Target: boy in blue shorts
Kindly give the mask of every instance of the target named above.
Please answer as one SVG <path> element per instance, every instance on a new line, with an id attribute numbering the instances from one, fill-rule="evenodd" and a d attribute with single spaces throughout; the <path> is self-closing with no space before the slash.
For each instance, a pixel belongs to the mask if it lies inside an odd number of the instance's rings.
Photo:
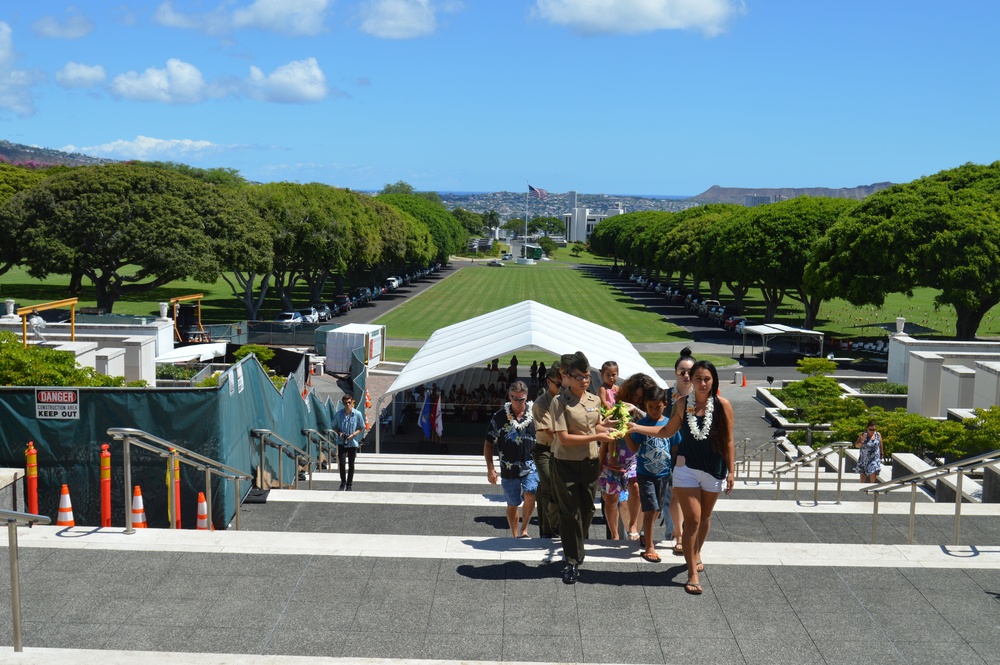
<path id="1" fill-rule="evenodd" d="M 669 512 L 663 510 L 670 500 L 669 480 L 672 467 L 671 447 L 668 439 L 648 436 L 633 431 L 628 433 L 625 440 L 630 450 L 636 453 L 637 466 L 636 477 L 639 486 L 640 502 L 643 515 L 644 550 L 641 555 L 646 561 L 659 562 L 660 558 L 656 550 L 653 537 L 653 523 L 657 514 L 662 512 L 666 521 L 668 532 L 673 529 Z M 667 418 L 664 413 L 667 405 L 665 391 L 657 385 L 645 390 L 644 404 L 647 415 L 636 424 L 661 427 L 666 424 Z"/>

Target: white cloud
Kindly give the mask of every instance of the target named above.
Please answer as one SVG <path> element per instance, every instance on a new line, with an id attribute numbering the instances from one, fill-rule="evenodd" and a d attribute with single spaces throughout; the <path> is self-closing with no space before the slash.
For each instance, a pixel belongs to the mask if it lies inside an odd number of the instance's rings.
<path id="1" fill-rule="evenodd" d="M 257 67 L 251 66 L 250 75 L 246 82 L 251 96 L 262 101 L 285 103 L 305 103 L 322 101 L 328 94 L 329 90 L 326 83 L 326 79 L 315 58 L 310 57 L 304 60 L 291 62 L 276 69 L 267 76 Z"/>
<path id="2" fill-rule="evenodd" d="M 389 39 L 407 39 L 431 35 L 436 30 L 436 12 L 429 0 L 367 0 L 361 7 L 362 22 L 360 27 L 362 31 L 377 37 Z"/>
<path id="3" fill-rule="evenodd" d="M 743 0 L 537 0 L 532 12 L 535 17 L 588 34 L 611 33 L 637 33 L 661 30 L 699 30 L 707 36 L 713 36 L 723 32 L 731 18 L 744 12 Z"/>
<path id="4" fill-rule="evenodd" d="M 66 152 L 79 153 L 115 159 L 161 160 L 174 160 L 180 158 L 190 159 L 236 147 L 217 144 L 204 140 L 180 139 L 159 139 L 139 135 L 132 141 L 118 140 L 96 146 L 76 146 L 71 144 L 60 149 Z"/>
<path id="5" fill-rule="evenodd" d="M 172 57 L 168 60 L 165 69 L 151 67 L 141 73 L 130 71 L 115 77 L 110 84 L 111 92 L 117 97 L 139 101 L 148 101 L 175 104 L 188 104 L 200 102 L 208 97 L 219 96 L 219 91 L 206 83 L 200 71 L 193 65 Z"/>
<path id="6" fill-rule="evenodd" d="M 233 26 L 237 28 L 255 27 L 266 30 L 271 30 L 290 35 L 315 35 L 323 32 L 328 0 L 255 0 L 249 7 L 235 10 L 232 15 Z"/>
<path id="7" fill-rule="evenodd" d="M 67 88 L 85 88 L 94 86 L 103 82 L 106 78 L 106 74 L 102 65 L 88 65 L 70 61 L 63 68 L 56 73 L 55 77 L 58 84 Z"/>
<path id="8" fill-rule="evenodd" d="M 36 21 L 32 26 L 37 36 L 55 39 L 79 39 L 89 34 L 94 29 L 94 24 L 84 16 L 73 13 L 61 22 L 53 16 L 44 16 Z"/>
<path id="9" fill-rule="evenodd" d="M 16 69 L 11 27 L 5 22 L 0 21 L 0 108 L 5 108 L 13 111 L 23 116 L 31 116 L 35 111 L 31 88 L 37 77 L 29 71 Z"/>
<path id="10" fill-rule="evenodd" d="M 232 2 L 225 2 L 211 12 L 185 14 L 175 10 L 170 0 L 165 0 L 158 7 L 153 17 L 154 22 L 166 27 L 197 30 L 213 35 L 226 34 L 236 29 L 255 28 L 293 36 L 319 34 L 325 30 L 324 22 L 330 0 L 255 0 L 248 5 L 228 11 Z"/>

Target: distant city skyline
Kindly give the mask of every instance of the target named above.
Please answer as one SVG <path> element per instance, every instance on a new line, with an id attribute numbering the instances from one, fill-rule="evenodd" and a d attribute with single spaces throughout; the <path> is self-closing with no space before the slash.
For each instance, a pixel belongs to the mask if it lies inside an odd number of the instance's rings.
<path id="1" fill-rule="evenodd" d="M 989 163 L 1000 158 L 1000 135 L 994 130 L 1000 78 L 993 49 L 1000 3 L 974 0 L 958 3 L 764 0 L 583 0 L 168 0 L 79 3 L 55 1 L 8 4 L 0 22 L 0 139 L 108 158 L 162 160 L 236 169 L 250 181 L 320 182 L 371 192 L 402 179 L 420 190 L 473 192 L 524 191 L 528 183 L 551 192 L 645 192 L 639 196 L 694 196 L 714 185 L 749 188 L 810 187 L 842 188 L 887 181 L 905 182 L 968 162 Z"/>

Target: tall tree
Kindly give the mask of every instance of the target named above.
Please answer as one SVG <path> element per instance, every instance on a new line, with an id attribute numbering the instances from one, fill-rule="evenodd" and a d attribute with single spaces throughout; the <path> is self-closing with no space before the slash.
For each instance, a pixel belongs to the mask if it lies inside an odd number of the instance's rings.
<path id="1" fill-rule="evenodd" d="M 65 171 L 68 167 L 60 167 L 56 169 L 45 169 L 17 166 L 0 162 L 0 207 L 16 194 L 29 189 L 54 173 Z M 4 237 L 4 242 L 0 243 L 0 275 L 4 274 L 23 259 L 20 247 L 21 230 L 17 225 L 18 217 L 11 215 L 0 215 L 0 236 Z"/>
<path id="2" fill-rule="evenodd" d="M 470 236 L 480 236 L 484 227 L 484 218 L 481 214 L 458 207 L 452 210 L 452 214 L 466 230 Z"/>
<path id="3" fill-rule="evenodd" d="M 22 232 L 24 262 L 33 277 L 43 279 L 50 274 L 82 274 L 94 284 L 98 306 L 110 312 L 118 299 L 127 294 L 151 290 L 177 279 L 192 278 L 213 282 L 222 271 L 215 234 L 255 217 L 245 202 L 223 189 L 174 172 L 137 165 L 114 165 L 80 167 L 53 175 L 32 188 L 14 196 L 3 209 L 3 215 L 11 215 Z"/>
<path id="4" fill-rule="evenodd" d="M 464 249 L 468 236 L 467 232 L 443 205 L 415 195 L 395 194 L 380 195 L 378 199 L 414 217 L 428 228 L 437 250 L 436 259 L 442 263 L 447 263 L 449 257 L 453 254 L 457 254 Z"/>
<path id="5" fill-rule="evenodd" d="M 868 304 L 881 305 L 889 292 L 911 293 L 914 287 L 930 287 L 940 291 L 935 300 L 937 304 L 954 306 L 956 313 L 956 337 L 961 340 L 973 340 L 985 313 L 1000 302 L 1000 165 L 1000 161 L 987 165 L 968 164 L 875 193 L 847 212 L 831 227 L 818 245 L 807 273 L 809 285 L 829 296 L 841 296 L 856 305 Z"/>

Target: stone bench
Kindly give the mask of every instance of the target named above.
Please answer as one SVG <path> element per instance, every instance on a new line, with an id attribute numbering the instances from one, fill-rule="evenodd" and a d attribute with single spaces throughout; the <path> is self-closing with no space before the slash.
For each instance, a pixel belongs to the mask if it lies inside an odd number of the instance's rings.
<path id="1" fill-rule="evenodd" d="M 892 475 L 893 479 L 930 470 L 934 468 L 912 453 L 893 453 Z M 955 474 L 941 478 L 925 481 L 924 486 L 934 493 L 935 501 L 939 503 L 952 503 L 956 501 L 957 484 Z M 979 503 L 983 494 L 982 485 L 965 475 L 962 482 L 962 493 L 963 501 Z"/>

